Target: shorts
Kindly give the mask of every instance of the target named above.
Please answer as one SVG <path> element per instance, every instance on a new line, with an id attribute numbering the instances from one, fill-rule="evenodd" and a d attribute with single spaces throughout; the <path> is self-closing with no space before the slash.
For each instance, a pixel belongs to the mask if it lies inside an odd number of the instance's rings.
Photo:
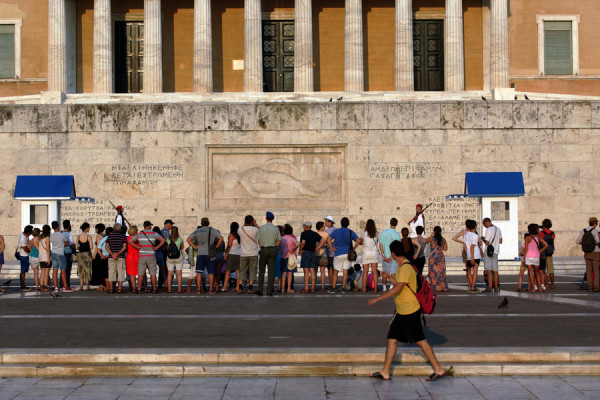
<path id="1" fill-rule="evenodd" d="M 343 254 L 343 255 L 336 256 L 334 257 L 333 266 L 336 271 L 341 272 L 344 270 L 348 270 L 351 266 L 352 262 L 348 260 L 348 256 L 347 254 Z"/>
<path id="2" fill-rule="evenodd" d="M 552 256 L 547 256 L 546 259 L 546 272 L 550 274 L 554 274 L 554 269 L 553 260 Z"/>
<path id="3" fill-rule="evenodd" d="M 108 259 L 108 280 L 111 282 L 117 281 L 122 282 L 126 280 L 126 267 L 125 258 L 118 258 L 116 260 L 112 257 Z M 142 273 L 145 274 L 145 271 Z"/>
<path id="4" fill-rule="evenodd" d="M 240 255 L 234 254 L 229 254 L 226 261 L 226 271 L 233 272 L 238 270 L 240 265 Z"/>
<path id="5" fill-rule="evenodd" d="M 474 259 L 476 260 L 472 260 L 468 265 L 467 263 L 467 268 L 473 268 L 473 263 L 477 265 L 478 267 L 479 265 L 481 260 L 479 259 Z"/>
<path id="6" fill-rule="evenodd" d="M 238 279 L 243 281 L 247 279 L 253 281 L 256 279 L 257 273 L 258 260 L 258 256 L 241 256 L 240 259 L 239 277 Z"/>
<path id="7" fill-rule="evenodd" d="M 196 261 L 196 273 L 202 273 L 206 268 L 208 272 L 208 274 L 214 275 L 216 269 L 215 262 L 210 260 L 210 257 L 207 255 L 198 255 Z"/>
<path id="8" fill-rule="evenodd" d="M 425 339 L 421 322 L 421 310 L 419 310 L 414 313 L 406 315 L 402 315 L 395 313 L 390 325 L 387 337 L 389 339 L 393 339 L 405 343 L 414 343 L 419 342 Z"/>
<path id="9" fill-rule="evenodd" d="M 0 254 L 0 265 L 3 265 L 5 262 L 4 256 L 4 252 L 3 252 L 1 253 Z"/>
<path id="10" fill-rule="evenodd" d="M 47 262 L 40 262 L 40 266 L 43 270 L 45 268 L 49 268 L 52 266 Z"/>
<path id="11" fill-rule="evenodd" d="M 183 256 L 178 257 L 180 258 L 175 259 L 171 259 L 167 258 L 166 264 L 167 266 L 167 270 L 170 271 L 170 270 L 177 271 L 182 271 L 184 262 L 183 257 Z"/>
<path id="12" fill-rule="evenodd" d="M 67 265 L 67 261 L 65 255 L 58 254 L 54 253 L 51 253 L 51 260 L 53 269 L 58 269 L 62 271 L 66 271 Z"/>
<path id="13" fill-rule="evenodd" d="M 531 265 L 535 266 L 539 266 L 540 264 L 540 259 L 539 257 L 537 258 L 525 258 L 525 263 L 527 266 Z"/>
<path id="14" fill-rule="evenodd" d="M 320 267 L 328 267 L 329 265 L 329 257 L 328 257 L 325 255 L 322 256 L 318 258 L 318 263 Z"/>
<path id="15" fill-rule="evenodd" d="M 499 255 L 495 254 L 491 257 L 487 256 L 484 259 L 484 269 L 493 271 L 498 272 L 498 256 Z"/>
<path id="16" fill-rule="evenodd" d="M 30 255 L 29 260 L 29 264 L 32 269 L 36 268 L 40 266 L 40 263 L 39 258 L 31 257 Z"/>
<path id="17" fill-rule="evenodd" d="M 382 268 L 383 272 L 385 272 L 392 276 L 396 274 L 398 267 L 397 262 L 393 259 L 389 262 L 382 260 Z"/>
<path id="18" fill-rule="evenodd" d="M 145 277 L 146 269 L 147 268 L 151 276 L 155 276 L 157 274 L 158 266 L 156 257 L 150 256 L 140 256 L 138 263 L 138 274 Z M 110 259 L 109 261 L 109 276 L 110 274 Z"/>
<path id="19" fill-rule="evenodd" d="M 20 261 L 21 273 L 27 273 L 29 272 L 30 260 L 29 256 L 21 256 L 19 257 Z"/>
<path id="20" fill-rule="evenodd" d="M 304 251 L 301 257 L 301 268 L 305 269 L 310 268 L 314 268 L 315 270 L 318 266 L 316 255 L 314 252 L 306 251 Z"/>

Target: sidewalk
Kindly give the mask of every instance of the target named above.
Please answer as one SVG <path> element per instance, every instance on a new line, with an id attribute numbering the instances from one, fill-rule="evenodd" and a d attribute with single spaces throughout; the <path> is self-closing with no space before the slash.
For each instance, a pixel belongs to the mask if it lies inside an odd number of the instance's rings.
<path id="1" fill-rule="evenodd" d="M 63 379 L 11 378 L 0 379 L 0 400 L 32 400 L 45 399 L 68 400 L 229 400 L 263 399 L 284 400 L 411 400 L 415 399 L 498 400 L 512 399 L 555 400 L 581 400 L 600 399 L 600 377 L 573 377 L 569 376 L 531 377 L 508 376 L 504 377 L 448 377 L 436 382 L 426 382 L 424 378 L 408 377 L 394 377 L 390 382 L 376 381 L 369 378 L 323 378 L 319 377 L 299 378 L 184 378 L 180 379 L 166 378 L 85 378 Z"/>

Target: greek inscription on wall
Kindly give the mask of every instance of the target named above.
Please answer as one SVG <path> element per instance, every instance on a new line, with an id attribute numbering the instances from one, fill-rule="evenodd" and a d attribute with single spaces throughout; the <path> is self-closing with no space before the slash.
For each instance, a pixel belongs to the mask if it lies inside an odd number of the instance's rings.
<path id="1" fill-rule="evenodd" d="M 389 180 L 401 180 L 422 179 L 433 178 L 444 171 L 442 165 L 438 163 L 408 163 L 404 164 L 394 163 L 374 163 L 369 166 L 369 175 L 370 179 Z"/>
<path id="2" fill-rule="evenodd" d="M 87 222 L 91 224 L 90 232 L 94 234 L 94 226 L 99 223 L 102 223 L 109 227 L 114 223 L 116 212 L 111 204 L 105 200 L 97 200 L 93 203 L 88 203 L 72 201 L 62 201 L 60 204 L 60 215 L 62 220 L 68 219 L 71 223 L 74 232 L 78 232 L 82 223 Z M 135 219 L 132 215 L 135 213 L 136 209 L 135 205 L 128 205 L 125 210 L 125 215 L 128 221 L 132 224 L 136 223 Z"/>
<path id="3" fill-rule="evenodd" d="M 120 185 L 154 185 L 161 181 L 179 181 L 184 179 L 184 165 L 155 164 L 122 164 L 118 165 L 113 165 L 109 167 L 109 171 L 105 175 L 105 182 L 113 181 Z"/>
<path id="4" fill-rule="evenodd" d="M 295 146 L 247 146 L 243 147 L 221 146 L 208 146 L 207 153 L 208 205 L 210 209 L 259 209 L 345 208 L 345 146 Z"/>
<path id="5" fill-rule="evenodd" d="M 481 207 L 479 198 L 464 198 L 448 200 L 444 197 L 432 197 L 428 198 L 426 204 L 433 203 L 425 212 L 425 228 L 426 232 L 430 233 L 436 225 L 440 226 L 446 236 L 456 233 L 465 228 L 465 221 L 468 219 L 474 219 L 481 226 Z M 480 226 L 477 230 L 481 231 Z"/>

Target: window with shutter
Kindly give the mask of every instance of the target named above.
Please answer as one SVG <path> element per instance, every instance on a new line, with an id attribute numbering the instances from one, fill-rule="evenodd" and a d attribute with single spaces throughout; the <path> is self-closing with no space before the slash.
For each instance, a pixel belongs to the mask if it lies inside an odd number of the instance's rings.
<path id="1" fill-rule="evenodd" d="M 15 78 L 15 24 L 0 24 L 0 78 L 9 79 Z"/>
<path id="2" fill-rule="evenodd" d="M 544 21 L 544 53 L 545 75 L 573 75 L 572 21 Z"/>

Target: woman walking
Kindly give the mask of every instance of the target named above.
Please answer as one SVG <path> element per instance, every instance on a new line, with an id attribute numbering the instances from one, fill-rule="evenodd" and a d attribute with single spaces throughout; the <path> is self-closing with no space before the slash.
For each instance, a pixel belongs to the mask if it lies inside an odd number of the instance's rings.
<path id="1" fill-rule="evenodd" d="M 50 262 L 51 258 L 51 250 L 50 241 L 51 229 L 49 225 L 43 225 L 39 241 L 39 261 L 41 269 L 41 283 L 40 281 L 41 291 L 45 292 L 49 291 L 49 279 L 51 266 Z"/>
<path id="2" fill-rule="evenodd" d="M 240 285 L 239 272 L 241 250 L 239 233 L 238 235 L 239 225 L 236 221 L 230 224 L 230 232 L 228 236 L 227 247 L 224 256 L 226 263 L 226 270 L 224 279 L 224 283 L 222 291 L 226 292 L 228 287 L 228 283 L 231 277 L 232 272 L 236 272 L 236 282 L 235 293 L 241 293 Z"/>
<path id="3" fill-rule="evenodd" d="M 92 267 L 92 274 L 90 282 L 91 285 L 99 285 L 98 290 L 102 291 L 107 287 L 108 273 L 108 263 L 107 261 L 108 257 L 103 254 L 103 249 L 104 243 L 102 242 L 105 238 L 105 225 L 101 223 L 95 225 L 96 236 L 95 239 L 95 255 L 93 256 Z"/>
<path id="4" fill-rule="evenodd" d="M 126 259 L 126 272 L 130 279 L 130 286 L 134 292 L 139 294 L 141 292 L 137 290 L 138 286 L 136 280 L 145 279 L 145 274 L 143 278 L 139 276 L 139 249 L 129 244 L 132 242 L 135 243 L 134 236 L 138 233 L 138 229 L 136 225 L 131 225 L 128 230 L 127 248 Z"/>
<path id="5" fill-rule="evenodd" d="M 444 251 L 448 250 L 447 244 L 446 240 L 442 237 L 441 231 L 442 233 L 441 227 L 435 226 L 431 235 L 427 240 L 427 242 L 431 247 L 431 254 L 429 258 L 429 279 L 434 290 L 438 292 L 447 292 L 448 290 Z"/>
<path id="6" fill-rule="evenodd" d="M 167 279 L 167 292 L 171 294 L 172 288 L 172 281 L 174 273 L 176 273 L 178 285 L 178 293 L 183 293 L 182 287 L 183 251 L 183 238 L 179 236 L 178 227 L 176 226 L 172 226 L 169 237 L 167 240 L 167 268 L 168 272 Z"/>
<path id="7" fill-rule="evenodd" d="M 527 267 L 529 275 L 533 284 L 533 290 L 529 289 L 529 291 L 535 292 L 538 288 L 539 283 L 539 292 L 545 292 L 546 290 L 543 281 L 542 271 L 540 269 L 540 255 L 549 245 L 542 239 L 538 237 L 539 231 L 539 226 L 536 224 L 528 224 L 528 231 L 529 235 L 525 240 L 523 253 L 525 256 L 525 263 Z"/>
<path id="8" fill-rule="evenodd" d="M 84 222 L 80 228 L 82 232 L 75 241 L 76 249 L 79 252 L 77 260 L 78 268 L 77 273 L 80 280 L 80 291 L 83 291 L 84 283 L 87 284 L 87 291 L 91 290 L 90 285 L 92 274 L 92 260 L 91 251 L 93 247 L 93 242 L 91 236 L 89 235 L 90 223 Z"/>
<path id="9" fill-rule="evenodd" d="M 362 293 L 367 292 L 367 282 L 370 268 L 372 273 L 374 286 L 373 290 L 376 294 L 378 290 L 378 271 L 377 267 L 379 262 L 378 241 L 378 234 L 374 219 L 368 219 L 364 230 L 361 235 L 360 242 L 362 245 L 362 262 L 363 266 Z"/>

